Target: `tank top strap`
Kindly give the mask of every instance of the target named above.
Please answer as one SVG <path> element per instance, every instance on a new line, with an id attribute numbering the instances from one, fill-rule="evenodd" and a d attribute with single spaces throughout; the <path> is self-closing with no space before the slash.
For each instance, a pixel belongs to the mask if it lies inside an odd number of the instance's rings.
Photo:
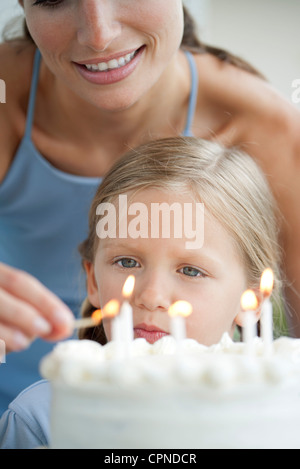
<path id="1" fill-rule="evenodd" d="M 195 61 L 193 55 L 189 51 L 185 51 L 185 54 L 189 63 L 191 75 L 191 89 L 187 116 L 186 125 L 182 135 L 185 136 L 193 136 L 191 129 L 193 122 L 197 103 L 198 91 L 198 73 Z"/>
<path id="2" fill-rule="evenodd" d="M 26 125 L 25 133 L 24 138 L 31 139 L 32 128 L 34 117 L 35 104 L 36 98 L 36 94 L 38 85 L 40 66 L 41 59 L 41 55 L 39 49 L 36 49 L 34 60 L 32 77 L 30 93 L 28 105 Z"/>

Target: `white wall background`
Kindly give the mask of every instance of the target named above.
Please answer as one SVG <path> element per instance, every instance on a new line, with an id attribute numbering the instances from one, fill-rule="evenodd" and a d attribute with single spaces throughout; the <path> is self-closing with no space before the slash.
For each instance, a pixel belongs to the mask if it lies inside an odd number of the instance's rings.
<path id="1" fill-rule="evenodd" d="M 22 9 L 19 5 L 17 0 L 0 0 L 0 34 L 1 36 L 2 29 L 5 24 L 11 19 L 18 15 L 22 14 Z"/>
<path id="2" fill-rule="evenodd" d="M 249 61 L 266 75 L 265 76 L 284 94 L 291 100 L 292 81 L 300 77 L 300 0 L 209 0 L 210 8 L 206 23 L 207 40 L 225 48 Z"/>
<path id="3" fill-rule="evenodd" d="M 275 87 L 291 100 L 293 80 L 300 79 L 300 0 L 183 0 L 195 17 L 199 26 L 199 33 L 203 39 L 211 44 L 225 48 L 247 60 L 262 71 Z M 16 0 L 0 0 L 0 35 L 4 24 L 11 18 L 22 12 Z"/>

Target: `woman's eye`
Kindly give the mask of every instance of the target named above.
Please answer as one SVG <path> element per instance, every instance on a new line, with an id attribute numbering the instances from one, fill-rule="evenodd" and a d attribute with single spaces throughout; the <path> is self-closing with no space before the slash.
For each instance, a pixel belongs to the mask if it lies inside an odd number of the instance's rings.
<path id="1" fill-rule="evenodd" d="M 62 0 L 36 0 L 33 4 L 33 6 L 37 6 L 35 5 L 46 7 L 55 7 L 59 5 L 64 1 Z"/>
<path id="2" fill-rule="evenodd" d="M 181 269 L 181 271 L 184 275 L 192 277 L 204 277 L 205 275 L 200 270 L 190 266 L 186 266 Z"/>
<path id="3" fill-rule="evenodd" d="M 134 268 L 138 266 L 139 266 L 138 262 L 133 259 L 129 258 L 123 258 L 116 261 L 116 263 L 120 266 L 124 268 Z"/>

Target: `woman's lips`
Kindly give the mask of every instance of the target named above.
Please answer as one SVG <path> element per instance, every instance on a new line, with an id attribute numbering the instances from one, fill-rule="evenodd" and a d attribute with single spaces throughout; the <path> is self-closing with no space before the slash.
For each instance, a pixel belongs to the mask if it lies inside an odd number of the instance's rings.
<path id="1" fill-rule="evenodd" d="M 124 50 L 126 51 L 116 53 L 105 57 L 92 59 L 89 60 L 77 61 L 73 63 L 77 63 L 78 65 L 93 64 L 97 64 L 101 62 L 109 62 L 109 61 L 114 59 L 118 59 L 127 55 L 128 54 L 132 54 L 137 52 L 142 46 L 140 48 L 136 49 Z"/>
<path id="2" fill-rule="evenodd" d="M 143 338 L 147 340 L 147 342 L 151 343 L 152 344 L 159 340 L 163 337 L 169 334 L 153 325 L 152 325 L 141 324 L 134 327 L 134 338 Z"/>
<path id="3" fill-rule="evenodd" d="M 144 47 L 139 48 L 127 64 L 125 60 L 125 65 L 121 66 L 118 68 L 109 69 L 104 71 L 91 71 L 86 68 L 86 66 L 81 63 L 74 62 L 74 65 L 77 69 L 81 76 L 91 83 L 99 85 L 110 85 L 121 81 L 126 78 L 134 72 L 140 61 L 146 46 L 142 46 Z M 85 65 L 91 64 L 95 61 L 89 61 Z"/>

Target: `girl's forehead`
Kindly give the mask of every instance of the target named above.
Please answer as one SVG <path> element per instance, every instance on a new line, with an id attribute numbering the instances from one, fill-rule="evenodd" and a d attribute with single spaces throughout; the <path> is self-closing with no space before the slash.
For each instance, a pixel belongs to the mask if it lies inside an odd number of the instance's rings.
<path id="1" fill-rule="evenodd" d="M 99 238 L 98 249 L 116 251 L 120 248 L 123 252 L 127 249 L 138 249 L 142 252 L 160 251 L 179 257 L 194 257 L 198 255 L 220 259 L 225 262 L 240 261 L 240 253 L 232 236 L 223 226 L 209 211 L 203 203 L 195 201 L 193 197 L 187 194 L 179 194 L 175 192 L 165 192 L 153 188 L 140 191 L 122 194 L 113 200 L 110 205 L 106 203 L 102 212 L 103 216 L 99 219 L 96 229 Z M 98 206 L 98 214 L 101 211 Z"/>

